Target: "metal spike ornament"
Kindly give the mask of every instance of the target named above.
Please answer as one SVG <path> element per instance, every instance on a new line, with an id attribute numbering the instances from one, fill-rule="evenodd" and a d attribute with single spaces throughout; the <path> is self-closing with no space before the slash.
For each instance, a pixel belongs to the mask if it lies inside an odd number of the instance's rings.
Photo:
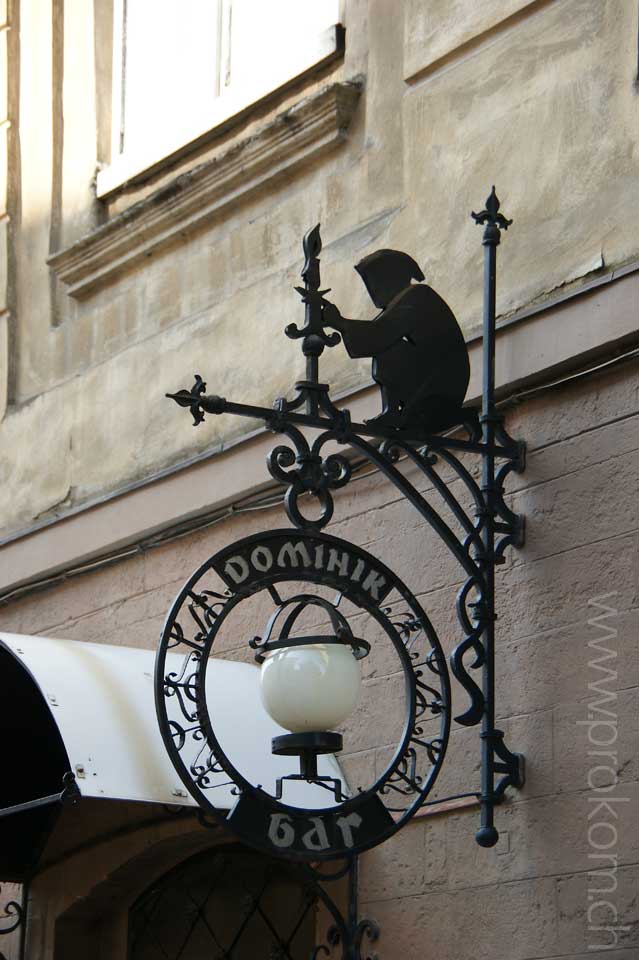
<path id="1" fill-rule="evenodd" d="M 499 212 L 500 206 L 500 202 L 496 194 L 495 186 L 493 185 L 489 196 L 486 201 L 485 209 L 479 213 L 471 212 L 471 216 L 478 225 L 488 225 L 484 235 L 484 239 L 494 236 L 496 230 L 498 236 L 500 228 L 506 230 L 513 223 L 513 219 L 508 219 Z"/>

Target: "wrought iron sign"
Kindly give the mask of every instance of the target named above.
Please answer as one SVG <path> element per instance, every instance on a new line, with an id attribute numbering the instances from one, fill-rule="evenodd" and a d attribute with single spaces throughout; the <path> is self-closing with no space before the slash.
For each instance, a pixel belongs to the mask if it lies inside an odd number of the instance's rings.
<path id="1" fill-rule="evenodd" d="M 379 314 L 371 322 L 345 318 L 320 287 L 320 227 L 304 236 L 303 286 L 296 287 L 305 307 L 304 325 L 287 325 L 286 336 L 300 340 L 307 370 L 292 399 L 278 398 L 272 408 L 237 403 L 206 393 L 206 384 L 197 374 L 193 388 L 167 395 L 191 412 L 196 426 L 208 415 L 232 414 L 258 419 L 289 442 L 276 445 L 267 459 L 270 475 L 286 487 L 285 509 L 294 528 L 256 535 L 233 544 L 206 561 L 184 586 L 168 616 L 158 652 L 155 693 L 165 745 L 182 780 L 206 816 L 225 822 L 243 841 L 268 853 L 308 862 L 344 858 L 353 872 L 356 854 L 379 843 L 401 828 L 427 800 L 444 760 L 452 718 L 447 663 L 433 625 L 409 588 L 375 556 L 322 532 L 333 516 L 334 492 L 352 480 L 353 464 L 341 446 L 378 469 L 415 508 L 451 553 L 465 578 L 455 604 L 463 636 L 450 657 L 450 669 L 468 697 L 457 724 L 481 727 L 481 790 L 462 795 L 478 797 L 482 814 L 476 842 L 488 848 L 498 841 L 493 815 L 507 788 L 523 785 L 523 757 L 508 750 L 495 723 L 495 571 L 508 547 L 523 544 L 524 523 L 504 502 L 504 481 L 510 472 L 524 469 L 525 445 L 510 438 L 495 404 L 495 317 L 496 249 L 507 226 L 493 187 L 484 209 L 473 217 L 484 229 L 483 393 L 481 411 L 463 407 L 471 370 L 464 338 L 451 309 L 427 283 L 417 263 L 405 253 L 379 249 L 355 266 Z M 244 655 L 261 664 L 262 700 L 276 727 L 263 749 L 273 751 L 284 772 L 271 783 L 253 783 L 225 752 L 209 676 L 217 654 L 239 644 L 234 625 L 241 621 L 257 626 L 250 637 L 243 636 Z M 349 784 L 332 757 L 348 753 L 349 724 L 336 733 L 355 705 L 360 675 L 382 657 L 387 674 L 403 678 L 391 696 L 403 698 L 403 722 L 393 733 L 384 768 L 366 784 Z M 319 356 L 342 341 L 351 358 L 371 357 L 373 378 L 381 390 L 382 412 L 365 423 L 354 423 L 348 410 L 335 404 L 319 375 Z M 306 717 L 290 678 L 295 669 L 305 697 L 304 670 L 317 671 L 321 659 L 328 678 Z M 237 799 L 230 813 L 216 805 L 216 789 L 231 785 Z M 314 806 L 300 805 L 295 792 L 302 783 L 314 790 Z M 360 956 L 353 917 L 347 956 Z M 480 458 L 481 480 L 475 478 L 471 458 Z M 411 480 L 399 461 L 408 463 L 419 479 Z M 315 516 L 305 514 L 314 499 Z"/>
<path id="2" fill-rule="evenodd" d="M 450 723 L 450 699 L 445 658 L 433 627 L 413 595 L 385 565 L 354 545 L 322 533 L 282 530 L 249 537 L 222 550 L 196 571 L 181 591 L 167 620 L 158 661 L 158 681 L 164 693 L 159 703 L 162 731 L 176 769 L 202 809 L 222 819 L 245 842 L 270 854 L 285 854 L 288 858 L 319 860 L 341 858 L 376 845 L 402 827 L 429 794 L 444 758 Z M 364 633 L 376 634 L 380 648 L 385 638 L 390 658 L 403 673 L 406 720 L 386 766 L 373 784 L 350 795 L 341 779 L 318 772 L 318 757 L 342 750 L 342 735 L 324 729 L 283 733 L 272 740 L 271 750 L 284 757 L 299 757 L 299 768 L 277 779 L 268 789 L 251 783 L 227 755 L 216 731 L 214 704 L 207 703 L 207 677 L 217 645 L 237 607 L 251 597 L 264 612 L 264 635 L 248 640 L 256 660 L 273 669 L 267 658 L 289 650 L 312 649 L 343 645 L 351 663 L 369 654 L 370 643 L 354 636 L 340 608 L 347 605 Z M 301 779 L 323 787 L 331 806 L 303 810 L 287 801 L 289 785 Z M 216 809 L 215 789 L 228 780 L 237 786 L 238 802 L 229 815 Z M 178 652 L 185 655 L 180 674 L 167 669 L 166 654 Z M 296 629 L 310 613 L 310 622 L 329 621 L 328 631 Z M 328 587 L 336 594 L 330 601 L 319 593 Z M 285 600 L 279 589 L 283 584 L 290 590 Z"/>

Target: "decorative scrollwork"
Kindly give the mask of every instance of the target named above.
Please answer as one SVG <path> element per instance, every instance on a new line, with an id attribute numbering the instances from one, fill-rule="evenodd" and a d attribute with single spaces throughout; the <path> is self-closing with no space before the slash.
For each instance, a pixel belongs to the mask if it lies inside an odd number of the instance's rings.
<path id="1" fill-rule="evenodd" d="M 196 667 L 200 659 L 199 652 L 188 653 L 184 658 L 180 674 L 172 671 L 166 674 L 164 681 L 164 695 L 168 698 L 177 697 L 182 715 L 190 723 L 198 719 L 197 710 L 195 706 L 197 702 L 197 678 Z M 187 701 L 193 704 L 193 709 L 188 706 Z M 193 668 L 188 674 L 189 667 Z"/>
<path id="2" fill-rule="evenodd" d="M 322 955 L 327 957 L 330 956 L 334 949 L 343 942 L 343 937 L 341 932 L 337 925 L 333 924 L 328 929 L 326 933 L 326 943 L 315 947 L 311 954 L 311 960 L 316 960 Z"/>
<path id="3" fill-rule="evenodd" d="M 482 604 L 487 591 L 483 572 L 486 558 L 481 533 L 485 519 L 485 506 L 482 492 L 473 477 L 457 457 L 449 450 L 434 450 L 423 444 L 418 450 L 408 443 L 396 440 L 383 443 L 371 458 L 371 445 L 359 441 L 357 445 L 374 463 L 379 456 L 384 457 L 380 467 L 405 494 L 443 541 L 467 574 L 467 580 L 458 593 L 456 606 L 459 621 L 465 635 L 451 656 L 451 670 L 470 698 L 470 707 L 454 719 L 464 725 L 473 725 L 480 722 L 484 708 L 484 696 L 482 690 L 469 673 L 465 660 L 470 651 L 474 657 L 469 669 L 477 669 L 482 665 L 484 656 L 481 640 L 483 627 Z M 424 495 L 400 473 L 395 465 L 404 456 L 417 467 L 431 483 L 462 530 L 462 537 L 458 536 L 431 505 Z M 470 496 L 473 516 L 435 470 L 439 458 L 452 470 Z"/>
<path id="4" fill-rule="evenodd" d="M 377 960 L 377 953 L 370 954 L 365 958 L 362 953 L 362 946 L 365 937 L 371 943 L 376 943 L 380 936 L 380 929 L 377 923 L 368 919 L 364 919 L 358 924 L 354 938 L 355 954 L 356 960 Z"/>
<path id="5" fill-rule="evenodd" d="M 345 936 L 337 925 L 332 925 L 326 932 L 326 943 L 316 946 L 311 954 L 311 960 L 318 960 L 319 956 L 329 957 L 337 947 L 342 946 L 342 957 L 352 960 L 378 960 L 378 955 L 374 953 L 369 953 L 367 949 L 362 953 L 365 938 L 371 944 L 378 942 L 380 935 L 380 928 L 375 921 L 368 919 L 363 919 Z"/>
<path id="6" fill-rule="evenodd" d="M 482 626 L 480 622 L 472 618 L 468 609 L 471 604 L 470 595 L 475 585 L 472 579 L 468 579 L 458 592 L 456 604 L 458 619 L 465 633 L 464 639 L 458 644 L 451 655 L 450 662 L 453 674 L 470 698 L 470 705 L 465 712 L 455 717 L 456 721 L 465 726 L 475 725 L 480 722 L 484 707 L 484 696 L 482 690 L 469 674 L 465 662 L 466 655 L 471 651 L 474 655 L 474 660 L 470 665 L 470 669 L 478 669 L 484 663 L 484 651 L 481 641 Z"/>
<path id="7" fill-rule="evenodd" d="M 415 714 L 417 719 L 421 718 L 427 711 L 436 716 L 444 709 L 440 691 L 423 682 L 423 671 L 415 668 L 416 695 L 417 701 Z M 433 699 L 428 699 L 429 694 Z"/>
<path id="8" fill-rule="evenodd" d="M 177 700 L 181 715 L 186 725 L 173 717 L 167 724 L 168 732 L 174 747 L 179 752 L 183 751 L 187 741 L 195 745 L 197 751 L 188 766 L 194 781 L 200 789 L 204 790 L 233 785 L 233 781 L 225 780 L 220 782 L 220 775 L 224 775 L 224 768 L 207 742 L 199 717 L 197 706 L 198 669 L 201 659 L 201 651 L 194 651 L 185 655 L 180 672 L 171 671 L 166 674 L 164 680 L 164 696 L 169 700 L 173 698 Z M 188 646 L 193 646 L 180 629 L 176 631 L 177 621 L 171 630 L 168 648 L 173 649 L 178 643 L 176 637 L 181 637 L 180 642 Z M 205 601 L 205 596 L 225 597 L 221 594 L 204 591 L 199 594 L 192 593 L 188 594 L 208 610 L 211 606 Z M 193 621 L 201 627 L 203 623 L 196 614 Z M 192 612 L 193 603 L 188 603 L 187 608 Z M 196 632 L 196 639 L 201 635 Z"/>
<path id="9" fill-rule="evenodd" d="M 329 947 L 325 944 L 320 944 L 315 946 L 311 954 L 310 960 L 317 960 L 322 955 L 327 957 L 330 956 L 331 951 Z"/>
<path id="10" fill-rule="evenodd" d="M 494 504 L 496 513 L 501 522 L 495 524 L 498 537 L 495 549 L 495 563 L 504 563 L 504 553 L 508 546 L 522 547 L 524 539 L 525 518 L 515 513 L 509 508 L 504 499 L 505 493 L 504 481 L 511 472 L 520 472 L 522 468 L 521 462 L 511 460 L 505 462 L 496 473 L 495 480 Z"/>
<path id="11" fill-rule="evenodd" d="M 463 466 L 457 457 L 446 451 L 432 451 L 429 446 L 424 446 L 418 452 L 413 451 L 409 454 L 414 463 L 418 463 L 425 475 L 430 481 L 465 533 L 466 537 L 463 542 L 464 549 L 470 554 L 473 549 L 475 557 L 482 552 L 483 546 L 479 533 L 477 522 L 477 517 L 482 511 L 481 492 L 468 472 Z M 471 491 L 475 508 L 475 520 L 472 520 L 461 503 L 453 493 L 451 488 L 439 474 L 436 469 L 439 459 L 443 460 L 447 465 L 453 469 L 457 477 L 463 481 L 465 487 Z"/>
<path id="12" fill-rule="evenodd" d="M 495 756 L 499 759 L 493 764 L 495 772 L 502 775 L 494 790 L 495 797 L 499 800 L 509 786 L 520 788 L 525 784 L 525 758 L 520 754 L 511 752 L 504 743 L 504 733 L 500 730 L 493 730 L 491 740 Z"/>
<path id="13" fill-rule="evenodd" d="M 311 960 L 318 960 L 320 956 L 329 957 L 337 947 L 342 946 L 343 950 L 342 956 L 351 960 L 378 960 L 377 953 L 362 952 L 365 938 L 369 943 L 376 943 L 380 936 L 380 928 L 375 921 L 368 919 L 362 919 L 352 930 L 348 931 L 346 937 L 337 925 L 332 925 L 326 932 L 326 943 L 316 946 L 311 954 Z"/>
<path id="14" fill-rule="evenodd" d="M 206 789 L 212 785 L 211 776 L 224 773 L 224 769 L 208 745 L 204 743 L 201 749 L 190 766 L 190 770 L 196 784 L 201 789 Z M 217 786 L 222 785 L 218 783 Z"/>
<path id="15" fill-rule="evenodd" d="M 407 750 L 392 774 L 388 778 L 385 783 L 381 788 L 380 792 L 386 794 L 391 790 L 402 795 L 409 796 L 419 792 L 423 778 L 417 772 L 417 755 L 415 749 L 411 746 Z"/>
<path id="16" fill-rule="evenodd" d="M 289 470 L 296 462 L 296 454 L 293 449 L 284 445 L 278 445 L 271 450 L 267 457 L 267 465 L 270 473 L 273 478 L 284 484 L 291 484 L 295 482 L 297 478 L 297 471 L 290 472 Z"/>
<path id="17" fill-rule="evenodd" d="M 393 625 L 403 639 L 406 648 L 413 659 L 419 658 L 419 653 L 412 649 L 419 638 L 423 630 L 421 622 L 410 611 L 403 611 L 396 613 L 390 608 L 386 608 L 385 612 L 392 616 L 392 621 Z"/>
<path id="18" fill-rule="evenodd" d="M 352 468 L 346 457 L 334 452 L 322 457 L 322 450 L 325 444 L 334 438 L 332 433 L 325 433 L 316 438 L 311 448 L 302 432 L 290 426 L 280 428 L 293 442 L 295 449 L 284 445 L 278 445 L 267 456 L 267 465 L 271 476 L 279 482 L 288 485 L 285 497 L 285 508 L 290 521 L 300 529 L 320 530 L 327 525 L 333 516 L 334 506 L 331 491 L 344 486 L 351 478 Z M 319 501 L 320 515 L 314 519 L 306 518 L 300 508 L 300 497 L 311 495 Z"/>
<path id="19" fill-rule="evenodd" d="M 352 467 L 348 460 L 343 456 L 339 454 L 329 454 L 323 461 L 322 469 L 327 478 L 331 489 L 337 489 L 346 485 L 350 479 L 352 474 Z"/>
<path id="20" fill-rule="evenodd" d="M 24 921 L 24 910 L 22 905 L 14 900 L 9 900 L 4 906 L 3 911 L 0 915 L 0 935 L 7 935 L 13 933 L 21 926 Z M 0 960 L 3 960 L 4 956 L 0 951 Z M 0 895 L 3 889 L 0 886 Z"/>
<path id="21" fill-rule="evenodd" d="M 230 595 L 229 590 L 223 593 L 209 590 L 205 590 L 199 593 L 191 593 L 191 602 L 188 607 L 190 613 L 200 629 L 194 639 L 199 643 L 204 641 L 208 632 L 213 626 L 215 621 L 224 607 Z"/>

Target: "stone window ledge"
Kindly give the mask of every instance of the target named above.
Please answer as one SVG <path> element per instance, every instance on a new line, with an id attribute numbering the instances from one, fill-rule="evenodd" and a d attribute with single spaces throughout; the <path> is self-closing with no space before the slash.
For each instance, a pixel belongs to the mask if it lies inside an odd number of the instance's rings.
<path id="1" fill-rule="evenodd" d="M 353 82 L 338 82 L 324 88 L 279 114 L 254 133 L 187 172 L 138 202 L 68 247 L 52 254 L 46 261 L 74 298 L 82 300 L 143 259 L 223 213 L 230 206 L 284 174 L 288 175 L 344 140 L 361 92 L 361 84 Z"/>

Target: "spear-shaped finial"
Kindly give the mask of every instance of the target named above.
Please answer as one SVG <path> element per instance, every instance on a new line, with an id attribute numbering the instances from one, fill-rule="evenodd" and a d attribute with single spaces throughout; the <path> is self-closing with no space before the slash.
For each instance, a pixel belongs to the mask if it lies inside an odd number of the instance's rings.
<path id="1" fill-rule="evenodd" d="M 497 245 L 500 239 L 500 228 L 507 230 L 513 221 L 505 217 L 499 212 L 500 202 L 496 194 L 494 185 L 493 184 L 491 192 L 486 201 L 485 208 L 479 213 L 471 212 L 471 216 L 478 225 L 486 225 L 483 237 L 483 244 L 487 243 Z"/>
<path id="2" fill-rule="evenodd" d="M 307 232 L 303 239 L 302 245 L 305 256 L 305 262 L 302 270 L 301 275 L 308 287 L 316 290 L 319 289 L 320 278 L 319 271 L 319 255 L 322 248 L 322 244 L 320 230 L 320 224 L 318 224 Z"/>

